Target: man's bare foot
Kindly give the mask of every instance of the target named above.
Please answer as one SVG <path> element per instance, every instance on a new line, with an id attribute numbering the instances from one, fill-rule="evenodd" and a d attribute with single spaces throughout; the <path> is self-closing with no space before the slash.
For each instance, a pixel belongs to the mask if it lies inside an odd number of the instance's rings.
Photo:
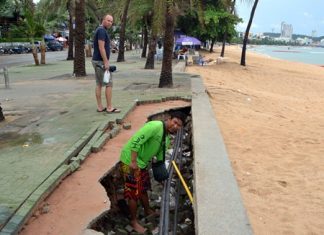
<path id="1" fill-rule="evenodd" d="M 142 234 L 144 234 L 146 231 L 147 230 L 136 221 L 131 221 L 131 225 L 136 232 Z"/>

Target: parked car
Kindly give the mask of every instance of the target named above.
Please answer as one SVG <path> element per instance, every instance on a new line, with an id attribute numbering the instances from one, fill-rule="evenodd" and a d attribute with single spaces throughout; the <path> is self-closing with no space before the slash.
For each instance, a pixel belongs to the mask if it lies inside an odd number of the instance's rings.
<path id="1" fill-rule="evenodd" d="M 63 49 L 63 45 L 60 43 L 56 41 L 49 41 L 47 45 L 48 49 L 52 51 L 62 51 Z"/>
<path id="2" fill-rule="evenodd" d="M 27 53 L 31 52 L 31 48 L 29 47 L 27 47 L 23 45 L 17 45 L 15 46 L 14 46 L 11 48 L 14 54 L 18 54 Z"/>

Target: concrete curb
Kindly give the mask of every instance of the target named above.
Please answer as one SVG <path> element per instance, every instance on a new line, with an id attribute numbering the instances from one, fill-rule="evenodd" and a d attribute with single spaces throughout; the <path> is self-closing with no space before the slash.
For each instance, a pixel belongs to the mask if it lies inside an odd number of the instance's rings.
<path id="1" fill-rule="evenodd" d="M 65 163 L 68 163 L 72 157 L 74 157 L 78 155 L 78 154 L 89 141 L 96 132 L 98 128 L 96 125 L 95 127 L 93 127 L 82 137 L 65 153 Z"/>
<path id="2" fill-rule="evenodd" d="M 196 234 L 211 235 L 235 234 L 246 235 L 252 234 L 252 230 L 241 198 L 239 189 L 236 180 L 232 171 L 231 164 L 228 157 L 223 140 L 208 97 L 206 93 L 200 77 L 196 76 L 192 76 L 192 114 L 194 158 L 194 200 L 195 222 Z"/>

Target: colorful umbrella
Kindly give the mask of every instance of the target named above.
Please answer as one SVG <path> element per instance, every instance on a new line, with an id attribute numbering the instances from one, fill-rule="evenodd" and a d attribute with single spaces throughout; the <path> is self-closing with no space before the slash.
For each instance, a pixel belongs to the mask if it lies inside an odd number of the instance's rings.
<path id="1" fill-rule="evenodd" d="M 185 45 L 201 45 L 200 39 L 199 41 L 197 38 L 196 38 L 188 36 L 184 36 L 186 37 L 181 37 L 176 40 L 176 44 Z"/>

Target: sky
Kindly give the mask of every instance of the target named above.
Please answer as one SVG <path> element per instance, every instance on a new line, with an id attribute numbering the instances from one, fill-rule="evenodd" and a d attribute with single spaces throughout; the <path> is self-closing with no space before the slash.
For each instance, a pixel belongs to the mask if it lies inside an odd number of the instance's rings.
<path id="1" fill-rule="evenodd" d="M 259 0 L 253 20 L 252 26 L 249 32 L 256 33 L 269 32 L 280 33 L 281 25 L 283 21 L 293 26 L 293 34 L 302 34 L 311 36 L 313 30 L 317 30 L 316 36 L 324 36 L 324 0 Z M 236 0 L 236 10 L 239 17 L 245 21 L 237 26 L 237 31 L 245 31 L 249 19 L 253 4 L 243 3 L 249 1 Z"/>

